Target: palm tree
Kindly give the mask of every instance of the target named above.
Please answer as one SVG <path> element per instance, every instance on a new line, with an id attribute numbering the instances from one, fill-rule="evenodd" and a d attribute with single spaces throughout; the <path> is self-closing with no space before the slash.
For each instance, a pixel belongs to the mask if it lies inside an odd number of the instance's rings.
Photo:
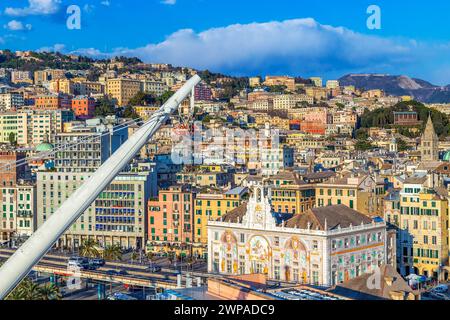
<path id="1" fill-rule="evenodd" d="M 154 252 L 148 252 L 147 255 L 147 260 L 148 258 L 149 262 L 153 262 L 153 260 L 155 257 L 155 256 Z"/>
<path id="2" fill-rule="evenodd" d="M 80 254 L 83 256 L 91 258 L 96 258 L 100 256 L 100 254 L 97 248 L 98 244 L 97 242 L 91 239 L 84 241 L 81 247 L 80 248 Z"/>
<path id="3" fill-rule="evenodd" d="M 54 284 L 46 284 L 48 285 L 41 286 L 39 289 L 39 291 L 41 295 L 41 300 L 61 300 L 62 296 L 60 292 L 58 287 Z"/>
<path id="4" fill-rule="evenodd" d="M 137 260 L 138 260 L 140 256 L 138 252 L 134 251 L 131 253 L 131 263 L 132 263 Z"/>
<path id="5" fill-rule="evenodd" d="M 122 250 L 120 246 L 116 245 L 110 245 L 106 247 L 103 252 L 103 258 L 106 260 L 121 260 L 122 256 Z"/>
<path id="6" fill-rule="evenodd" d="M 10 300 L 41 300 L 41 294 L 39 288 L 39 286 L 30 279 L 29 278 L 25 278 L 10 294 L 7 299 Z"/>

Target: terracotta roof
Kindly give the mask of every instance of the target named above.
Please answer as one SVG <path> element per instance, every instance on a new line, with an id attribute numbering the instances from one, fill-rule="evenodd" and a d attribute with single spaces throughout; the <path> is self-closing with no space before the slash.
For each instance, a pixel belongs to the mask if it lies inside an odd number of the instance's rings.
<path id="1" fill-rule="evenodd" d="M 308 223 L 310 228 L 316 230 L 325 230 L 325 225 L 327 230 L 332 230 L 339 227 L 346 228 L 351 225 L 356 226 L 363 224 L 368 224 L 372 223 L 372 219 L 355 210 L 351 209 L 344 205 L 333 205 L 335 206 L 322 207 L 310 209 L 306 213 L 297 215 L 287 221 L 286 227 L 293 228 L 308 229 Z"/>
<path id="2" fill-rule="evenodd" d="M 362 300 L 391 300 L 395 299 L 399 296 L 404 299 L 412 298 L 412 297 L 417 296 L 417 292 L 411 289 L 408 284 L 392 266 L 388 265 L 383 265 L 380 269 L 380 279 L 379 286 L 375 285 L 378 284 L 372 280 L 374 273 L 368 273 L 350 280 L 342 284 L 340 284 L 328 290 L 330 292 L 348 297 L 353 299 Z"/>
<path id="3" fill-rule="evenodd" d="M 230 211 L 222 217 L 222 221 L 225 222 L 231 222 L 235 223 L 239 220 L 240 222 L 245 215 L 247 211 L 247 202 L 243 202 L 241 205 L 234 209 Z"/>

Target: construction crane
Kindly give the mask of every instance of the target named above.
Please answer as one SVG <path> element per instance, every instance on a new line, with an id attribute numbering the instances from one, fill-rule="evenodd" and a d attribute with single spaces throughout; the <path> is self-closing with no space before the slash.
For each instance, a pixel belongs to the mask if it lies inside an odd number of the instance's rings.
<path id="1" fill-rule="evenodd" d="M 82 214 L 95 200 L 98 196 L 114 179 L 165 122 L 178 108 L 182 101 L 192 93 L 195 87 L 201 80 L 198 75 L 194 75 L 157 111 L 153 114 L 149 120 L 116 151 L 89 179 L 66 200 L 61 206 L 6 262 L 0 269 L 0 299 L 4 299 L 23 279 L 51 248 L 54 244 L 64 233 Z"/>

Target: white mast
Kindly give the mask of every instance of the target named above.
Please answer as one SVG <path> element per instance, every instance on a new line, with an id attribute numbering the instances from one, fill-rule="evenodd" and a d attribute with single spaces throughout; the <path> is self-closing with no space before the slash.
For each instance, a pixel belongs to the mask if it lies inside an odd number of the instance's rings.
<path id="1" fill-rule="evenodd" d="M 95 200 L 98 196 L 113 180 L 116 176 L 132 159 L 176 109 L 182 101 L 190 94 L 192 89 L 202 80 L 197 74 L 190 78 L 159 110 L 155 112 L 149 120 L 132 136 L 69 198 L 61 206 L 13 255 L 0 269 L 0 299 L 4 299 L 31 270 L 63 234 Z"/>

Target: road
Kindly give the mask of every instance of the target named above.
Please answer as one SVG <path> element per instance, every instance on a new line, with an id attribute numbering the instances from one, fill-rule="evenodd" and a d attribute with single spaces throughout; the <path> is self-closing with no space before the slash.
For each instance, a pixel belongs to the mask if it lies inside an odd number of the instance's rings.
<path id="1" fill-rule="evenodd" d="M 175 269 L 164 267 L 161 272 L 156 273 L 152 273 L 146 270 L 147 266 L 143 265 L 132 264 L 120 262 L 107 262 L 105 266 L 93 271 L 81 271 L 81 278 L 93 279 L 100 281 L 150 287 L 158 286 L 164 288 L 175 288 L 177 283 L 177 275 L 179 272 Z M 34 269 L 35 271 L 70 276 L 71 272 L 67 268 L 67 263 L 68 257 L 49 254 L 42 259 Z M 14 250 L 10 249 L 0 249 L 0 258 L 7 259 L 13 254 Z M 117 275 L 111 276 L 106 273 L 111 270 L 125 270 L 127 275 Z M 202 272 L 193 272 L 191 277 L 200 277 L 204 279 L 212 275 Z M 185 279 L 183 279 L 182 284 L 185 284 Z"/>

